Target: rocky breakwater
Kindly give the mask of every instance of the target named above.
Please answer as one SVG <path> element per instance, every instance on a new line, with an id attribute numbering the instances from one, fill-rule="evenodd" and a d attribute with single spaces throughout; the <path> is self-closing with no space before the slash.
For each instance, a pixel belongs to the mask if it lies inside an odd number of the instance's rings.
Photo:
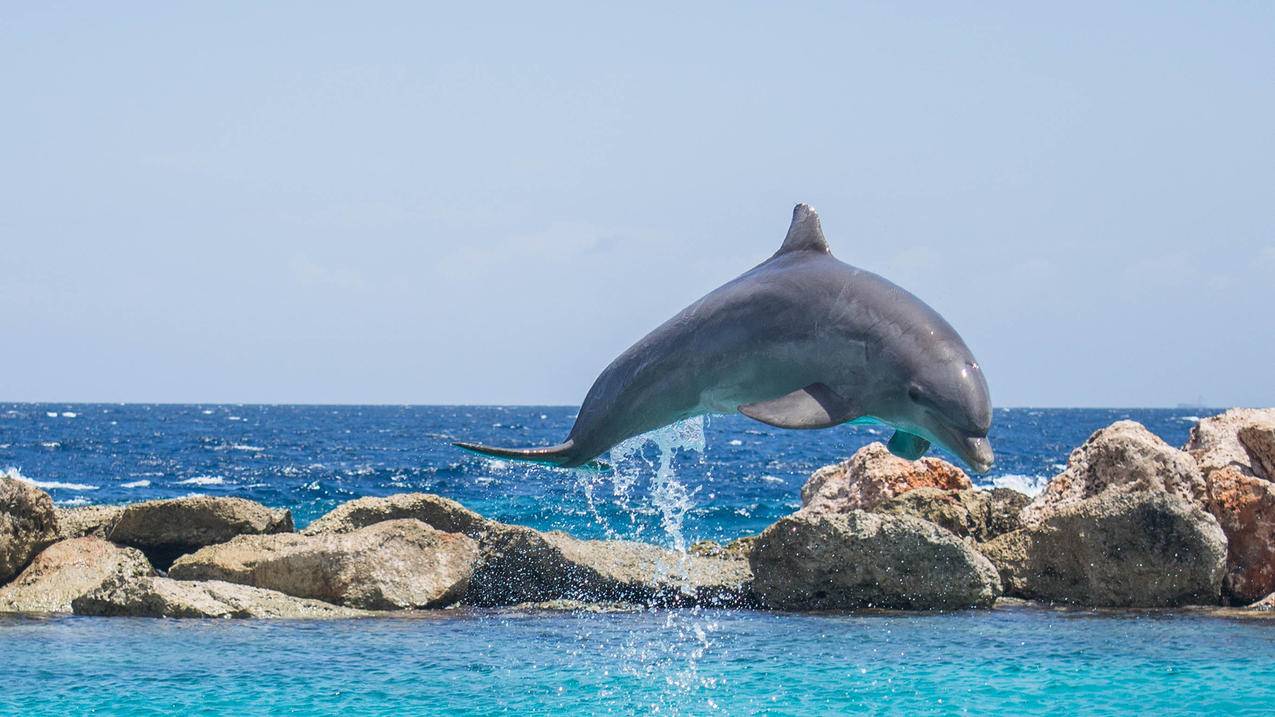
<path id="1" fill-rule="evenodd" d="M 1016 597 L 1087 606 L 1122 607 L 1163 607 L 1185 605 L 1215 605 L 1219 602 L 1228 541 L 1216 519 L 1204 509 L 1204 481 L 1193 459 L 1168 445 L 1136 422 L 1122 421 L 1097 431 L 1070 455 L 1067 466 L 1021 513 L 1023 527 L 979 544 L 979 548 L 998 568 L 1007 594 Z"/>
<path id="2" fill-rule="evenodd" d="M 893 457 L 882 444 L 876 443 L 864 447 L 846 462 L 815 471 L 802 490 L 803 509 L 771 525 L 750 546 L 754 597 L 763 606 L 788 610 L 879 608 L 914 610 L 936 610 L 991 606 L 1002 590 L 996 569 L 961 536 L 970 532 L 987 533 L 992 514 L 1001 511 L 990 507 L 1007 496 L 977 496 L 967 475 L 951 464 L 932 457 L 913 462 Z M 897 499 L 925 490 L 924 498 L 899 503 Z"/>

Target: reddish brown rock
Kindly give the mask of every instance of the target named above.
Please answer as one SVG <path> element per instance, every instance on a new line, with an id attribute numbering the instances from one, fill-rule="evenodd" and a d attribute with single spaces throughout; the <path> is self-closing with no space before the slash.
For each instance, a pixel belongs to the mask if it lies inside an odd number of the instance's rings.
<path id="1" fill-rule="evenodd" d="M 1236 466 L 1211 471 L 1207 480 L 1209 491 L 1208 509 L 1218 520 L 1228 539 L 1227 570 L 1224 585 L 1228 596 L 1233 603 L 1246 604 L 1275 591 L 1275 483 L 1256 477 L 1243 474 Z"/>
<path id="2" fill-rule="evenodd" d="M 1241 474 L 1261 477 L 1270 480 L 1275 478 L 1275 408 L 1261 409 L 1231 409 L 1222 414 L 1201 420 L 1192 429 L 1184 449 L 1194 458 L 1205 475 L 1220 468 L 1235 467 Z"/>
<path id="3" fill-rule="evenodd" d="M 801 490 L 803 510 L 816 513 L 846 513 L 856 510 L 871 510 L 879 504 L 896 496 L 918 488 L 936 488 L 946 490 L 969 489 L 973 487 L 967 475 L 959 468 L 941 459 L 927 457 L 912 461 L 893 456 L 883 444 L 875 442 L 862 448 L 847 461 L 823 467 L 814 472 Z"/>
<path id="4" fill-rule="evenodd" d="M 1190 504 L 1203 506 L 1206 498 L 1205 483 L 1199 469 L 1189 455 L 1170 446 L 1138 423 L 1131 421 L 1119 421 L 1092 434 L 1088 440 L 1070 454 L 1066 469 L 1048 483 L 1045 489 L 1021 512 L 1024 523 L 1037 523 L 1063 509 L 1104 494 L 1115 493 L 1155 492 L 1177 497 Z"/>

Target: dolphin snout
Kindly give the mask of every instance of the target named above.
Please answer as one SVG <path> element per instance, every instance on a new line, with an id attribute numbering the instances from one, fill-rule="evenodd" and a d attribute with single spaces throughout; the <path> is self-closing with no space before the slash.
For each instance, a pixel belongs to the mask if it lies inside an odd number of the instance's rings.
<path id="1" fill-rule="evenodd" d="M 994 453 L 987 438 L 983 437 L 968 436 L 963 438 L 953 447 L 963 460 L 977 473 L 985 473 L 993 466 L 995 459 Z"/>

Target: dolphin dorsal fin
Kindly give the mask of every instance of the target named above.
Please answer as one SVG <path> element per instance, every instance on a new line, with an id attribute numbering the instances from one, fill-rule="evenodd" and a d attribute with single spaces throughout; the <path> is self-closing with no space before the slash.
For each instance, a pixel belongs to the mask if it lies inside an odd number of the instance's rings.
<path id="1" fill-rule="evenodd" d="M 776 255 L 797 251 L 816 251 L 824 253 L 831 253 L 823 233 L 818 215 L 814 208 L 807 204 L 801 203 L 794 208 L 792 221 L 784 241 Z"/>

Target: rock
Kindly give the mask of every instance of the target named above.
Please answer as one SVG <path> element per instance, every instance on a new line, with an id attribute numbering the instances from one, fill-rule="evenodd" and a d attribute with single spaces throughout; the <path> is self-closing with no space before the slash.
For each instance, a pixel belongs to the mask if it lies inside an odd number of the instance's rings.
<path id="1" fill-rule="evenodd" d="M 1228 540 L 1227 570 L 1224 585 L 1228 598 L 1234 604 L 1247 604 L 1275 591 L 1275 483 L 1252 475 L 1245 475 L 1236 465 L 1210 471 L 1206 480 L 1209 494 L 1208 509 L 1217 519 Z"/>
<path id="2" fill-rule="evenodd" d="M 1241 474 L 1275 480 L 1275 445 L 1275 408 L 1261 409 L 1231 409 L 1222 414 L 1201 420 L 1192 429 L 1184 449 L 1193 457 L 1205 475 L 1214 470 L 1229 467 L 1236 467 Z"/>
<path id="3" fill-rule="evenodd" d="M 601 541 L 581 540 L 559 532 L 542 532 L 519 526 L 493 524 L 485 534 L 482 544 L 482 556 L 465 599 L 467 604 L 494 606 L 562 600 L 631 603 L 646 605 L 703 605 L 736 606 L 745 600 L 750 575 L 746 561 L 711 558 L 682 554 L 647 544 L 624 541 Z"/>
<path id="4" fill-rule="evenodd" d="M 379 497 L 365 497 L 342 504 L 315 521 L 301 532 L 308 535 L 327 533 L 347 533 L 381 521 L 410 518 L 421 521 L 440 531 L 466 534 L 477 538 L 489 523 L 487 519 L 452 500 L 435 495 L 422 493 L 410 493 Z"/>
<path id="5" fill-rule="evenodd" d="M 95 505 L 71 508 L 54 508 L 57 516 L 59 538 L 64 540 L 89 536 L 108 538 L 125 507 L 121 505 Z"/>
<path id="6" fill-rule="evenodd" d="M 157 568 L 166 569 L 176 558 L 205 546 L 226 542 L 239 535 L 287 533 L 294 529 L 290 511 L 271 509 L 253 501 L 229 497 L 194 496 L 174 499 L 142 502 L 125 506 L 108 535 L 109 540 L 141 549 Z"/>
<path id="7" fill-rule="evenodd" d="M 187 618 L 337 618 L 362 616 L 369 613 L 336 606 L 322 601 L 299 598 L 274 591 L 220 581 L 192 582 L 159 577 L 144 577 L 128 580 L 111 580 L 98 589 L 71 601 L 76 615 Z"/>
<path id="8" fill-rule="evenodd" d="M 27 568 L 11 583 L 0 589 L 0 612 L 71 612 L 72 599 L 92 591 L 114 578 L 134 578 L 153 574 L 153 569 L 142 553 L 135 549 L 118 547 L 100 538 L 91 536 L 65 540 L 55 543 L 38 554 Z"/>
<path id="9" fill-rule="evenodd" d="M 1110 490 L 1097 497 L 1062 505 L 1037 522 L 978 546 L 998 568 L 1007 594 L 1023 598 L 1098 607 L 1163 607 L 1193 604 L 1217 604 L 1225 567 L 1226 539 L 1213 515 L 1175 495 L 1160 491 L 1127 492 Z"/>
<path id="10" fill-rule="evenodd" d="M 696 542 L 689 547 L 688 553 L 695 556 L 725 559 L 747 560 L 752 551 L 752 547 L 758 536 L 746 536 L 735 539 L 724 545 L 712 540 L 705 540 Z"/>
<path id="11" fill-rule="evenodd" d="M 875 442 L 860 449 L 848 460 L 838 464 L 825 466 L 815 471 L 802 487 L 801 493 L 803 509 L 810 512 L 844 513 L 856 510 L 870 510 L 883 501 L 917 488 L 927 487 L 948 490 L 970 489 L 974 486 L 962 470 L 943 460 L 927 457 L 912 461 L 893 456 L 883 444 Z"/>
<path id="12" fill-rule="evenodd" d="M 205 547 L 174 562 L 168 574 L 178 580 L 220 580 L 274 590 L 298 597 L 311 598 L 356 608 L 381 610 L 436 607 L 453 603 L 467 591 L 478 555 L 478 543 L 462 534 L 441 532 L 415 519 L 401 519 L 381 522 L 348 533 L 253 535 L 242 535 L 222 544 Z"/>
<path id="13" fill-rule="evenodd" d="M 1270 423 L 1256 423 L 1244 426 L 1237 433 L 1237 437 L 1248 453 L 1250 458 L 1253 473 L 1270 481 L 1275 481 L 1275 422 Z"/>
<path id="14" fill-rule="evenodd" d="M 1248 611 L 1249 610 L 1260 612 L 1275 612 L 1275 593 L 1272 593 L 1264 598 L 1247 606 Z"/>
<path id="15" fill-rule="evenodd" d="M 991 606 L 1002 590 L 996 571 L 989 561 L 956 536 L 930 522 L 914 518 L 854 511 L 847 513 L 814 513 L 803 510 L 780 520 L 761 533 L 752 552 L 753 591 L 762 605 L 783 610 L 812 610 L 873 608 L 915 610 L 943 610 Z"/>
<path id="16" fill-rule="evenodd" d="M 1177 496 L 1189 503 L 1204 505 L 1206 490 L 1202 474 L 1188 455 L 1171 447 L 1138 423 L 1131 421 L 1119 421 L 1096 432 L 1083 444 L 1070 454 L 1066 469 L 1049 481 L 1046 487 L 1021 513 L 1024 524 L 1038 522 L 1063 509 L 1108 492 L 1127 492 L 1156 491 Z"/>
<path id="17" fill-rule="evenodd" d="M 983 542 L 1021 527 L 1020 512 L 1032 500 L 1023 493 L 1005 488 L 986 490 L 972 489 L 953 491 L 930 488 L 918 488 L 892 498 L 878 505 L 872 512 L 892 515 L 913 517 L 929 521 L 961 537 L 967 537 Z"/>
<path id="18" fill-rule="evenodd" d="M 20 572 L 38 552 L 57 539 L 57 520 L 51 497 L 28 482 L 0 473 L 0 585 L 4 583 Z"/>

